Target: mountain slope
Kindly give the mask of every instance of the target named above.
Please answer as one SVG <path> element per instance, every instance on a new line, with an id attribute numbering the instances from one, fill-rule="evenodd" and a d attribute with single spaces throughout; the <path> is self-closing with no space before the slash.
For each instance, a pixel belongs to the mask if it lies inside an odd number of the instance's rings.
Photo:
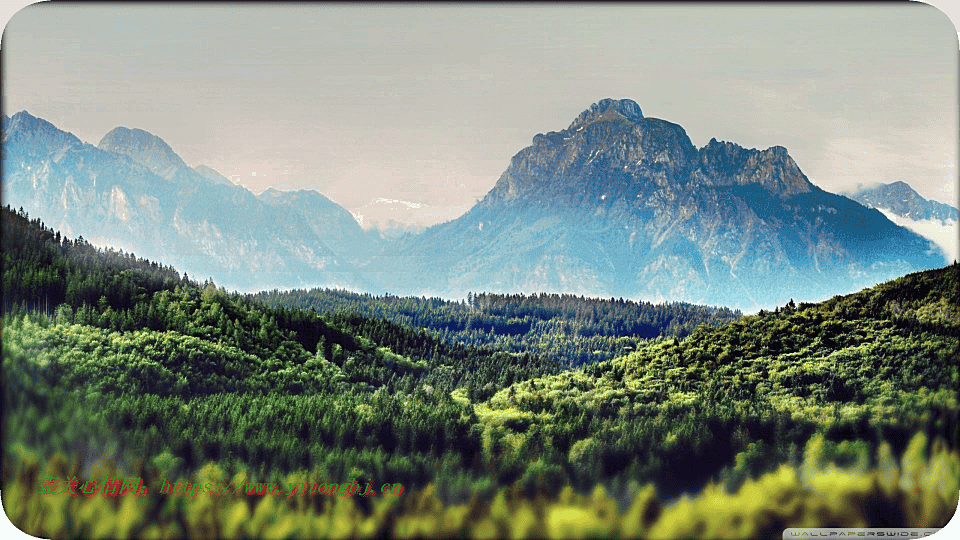
<path id="1" fill-rule="evenodd" d="M 923 198 L 905 182 L 900 181 L 888 184 L 883 184 L 870 188 L 862 189 L 850 195 L 851 198 L 870 208 L 885 209 L 897 215 L 911 218 L 915 220 L 925 220 L 934 219 L 944 221 L 955 221 L 960 220 L 960 210 L 949 205 Z"/>
<path id="2" fill-rule="evenodd" d="M 699 490 L 708 478 L 720 478 L 734 488 L 746 477 L 773 470 L 783 462 L 800 462 L 796 447 L 818 432 L 831 441 L 871 445 L 886 439 L 900 455 L 913 433 L 922 430 L 952 446 L 957 443 L 958 332 L 960 265 L 914 273 L 859 292 L 818 303 L 790 303 L 777 310 L 744 317 L 718 328 L 701 327 L 683 341 L 665 340 L 646 344 L 631 354 L 545 378 L 516 383 L 475 408 L 481 421 L 490 422 L 513 447 L 527 449 L 520 458 L 534 460 L 543 452 L 534 442 L 545 438 L 566 451 L 575 470 L 609 474 L 613 471 L 649 471 L 663 491 Z M 510 427 L 505 418 L 526 419 Z M 561 441 L 557 433 L 580 434 Z"/>
<path id="3" fill-rule="evenodd" d="M 638 105 L 630 100 L 603 100 L 582 113 L 566 130 L 537 135 L 531 145 L 517 154 L 487 197 L 459 219 L 433 227 L 403 244 L 393 258 L 403 264 L 389 269 L 395 291 L 403 295 L 425 285 L 417 294 L 465 295 L 470 289 L 497 292 L 566 292 L 599 296 L 621 296 L 655 301 L 678 300 L 751 309 L 785 303 L 790 298 L 818 299 L 858 289 L 917 269 L 943 266 L 944 259 L 931 252 L 928 241 L 890 222 L 883 215 L 813 186 L 782 146 L 760 151 L 714 140 L 701 149 L 695 148 L 680 125 L 643 116 Z"/>
<path id="4" fill-rule="evenodd" d="M 249 191 L 230 182 L 211 169 L 191 170 L 162 139 L 138 129 L 116 128 L 104 137 L 97 148 L 82 141 L 23 111 L 3 121 L 3 193 L 5 202 L 42 218 L 49 225 L 98 244 L 115 246 L 150 258 L 165 260 L 199 277 L 212 276 L 218 283 L 241 289 L 258 289 L 267 287 L 321 285 L 362 288 L 368 286 L 351 260 L 356 254 L 339 254 L 324 242 L 340 227 L 345 227 L 340 236 L 363 234 L 357 224 L 340 219 L 326 228 L 322 239 L 314 227 L 305 227 L 295 203 L 263 202 Z"/>
<path id="5" fill-rule="evenodd" d="M 892 221 L 934 242 L 944 253 L 948 260 L 957 260 L 960 256 L 960 223 L 960 209 L 935 201 L 925 199 L 904 182 L 895 182 L 860 190 L 848 196 L 854 200 L 870 208 L 876 208 Z"/>
<path id="6" fill-rule="evenodd" d="M 106 134 L 98 145 L 98 149 L 125 155 L 146 166 L 156 174 L 169 180 L 183 177 L 182 173 L 185 169 L 189 169 L 180 157 L 161 138 L 139 129 L 130 129 L 123 127 L 117 127 Z"/>
<path id="7" fill-rule="evenodd" d="M 375 254 L 379 246 L 379 237 L 362 229 L 350 212 L 315 190 L 280 191 L 271 188 L 258 195 L 259 200 L 281 212 L 289 213 L 294 216 L 313 233 L 336 252 L 361 265 Z M 296 242 L 295 236 L 289 241 Z"/>
<path id="8" fill-rule="evenodd" d="M 230 185 L 234 184 L 230 180 L 215 170 L 204 165 L 198 165 L 193 169 L 195 171 L 209 180 L 219 184 Z"/>

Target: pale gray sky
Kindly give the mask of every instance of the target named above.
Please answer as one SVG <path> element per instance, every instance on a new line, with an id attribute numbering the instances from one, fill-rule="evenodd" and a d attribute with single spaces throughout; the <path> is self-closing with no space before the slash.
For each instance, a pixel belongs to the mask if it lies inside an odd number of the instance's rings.
<path id="1" fill-rule="evenodd" d="M 333 5 L 329 4 L 158 6 L 77 4 L 56 6 L 37 4 L 16 13 L 3 35 L 3 110 L 8 115 L 24 109 L 95 145 L 114 126 L 138 127 L 162 137 L 190 165 L 207 164 L 257 193 L 267 188 L 315 188 L 354 212 L 376 199 L 412 201 L 430 209 L 428 222 L 457 217 L 492 187 L 515 153 L 530 144 L 534 134 L 564 128 L 589 105 L 605 97 L 634 99 L 646 115 L 683 125 L 694 144 L 702 147 L 712 136 L 751 148 L 784 145 L 813 183 L 836 193 L 863 183 L 906 181 L 925 197 L 957 205 L 958 34 L 946 15 L 924 4 L 656 5 Z"/>

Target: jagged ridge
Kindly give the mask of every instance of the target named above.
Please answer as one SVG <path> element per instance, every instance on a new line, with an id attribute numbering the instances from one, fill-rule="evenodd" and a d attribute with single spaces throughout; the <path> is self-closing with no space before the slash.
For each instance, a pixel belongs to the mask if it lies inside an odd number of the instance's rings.
<path id="1" fill-rule="evenodd" d="M 396 268 L 384 279 L 401 293 L 463 295 L 468 291 L 509 292 L 568 292 L 598 296 L 620 296 L 651 301 L 678 300 L 751 309 L 784 304 L 790 298 L 816 300 L 865 287 L 912 270 L 941 266 L 945 261 L 930 251 L 929 243 L 874 212 L 815 187 L 781 145 L 760 151 L 714 140 L 697 150 L 681 126 L 644 115 L 633 100 L 602 100 L 581 113 L 564 131 L 535 135 L 532 145 L 520 151 L 486 197 L 462 218 L 430 229 L 404 246 L 402 252 L 410 268 Z"/>

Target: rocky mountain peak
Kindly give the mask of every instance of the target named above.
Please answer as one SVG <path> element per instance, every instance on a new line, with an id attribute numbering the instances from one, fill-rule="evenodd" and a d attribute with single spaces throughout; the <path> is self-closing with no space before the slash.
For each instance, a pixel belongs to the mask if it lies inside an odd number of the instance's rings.
<path id="1" fill-rule="evenodd" d="M 910 197 L 916 197 L 923 198 L 906 183 L 902 181 L 896 181 L 885 186 L 882 185 L 878 187 L 877 191 L 882 193 L 884 192 L 901 196 Z"/>
<path id="2" fill-rule="evenodd" d="M 880 184 L 872 187 L 860 189 L 849 197 L 868 207 L 887 210 L 899 216 L 916 220 L 935 219 L 945 221 L 960 219 L 960 210 L 949 205 L 935 201 L 926 199 L 920 195 L 908 184 L 902 181 L 897 181 L 889 184 Z"/>
<path id="3" fill-rule="evenodd" d="M 181 158 L 173 151 L 167 143 L 160 138 L 150 133 L 140 129 L 131 129 L 124 127 L 116 127 L 103 137 L 98 146 L 102 150 L 123 154 L 145 165 L 158 175 L 171 180 L 180 171 L 188 168 Z"/>
<path id="4" fill-rule="evenodd" d="M 606 201 L 624 197 L 635 199 L 638 190 L 653 186 L 671 186 L 683 181 L 696 164 L 697 150 L 681 126 L 660 119 L 644 117 L 637 103 L 629 99 L 602 99 L 581 113 L 566 130 L 535 135 L 532 145 L 514 155 L 510 166 L 484 200 L 487 205 L 524 198 L 534 201 L 550 201 L 554 204 L 581 203 L 590 206 L 587 201 Z"/>
<path id="5" fill-rule="evenodd" d="M 712 138 L 708 144 L 699 150 L 700 165 L 698 173 L 704 177 L 707 184 L 718 186 L 759 184 L 772 193 L 782 197 L 811 192 L 814 187 L 783 146 L 774 146 L 765 150 L 747 149 L 731 142 L 721 141 Z"/>
<path id="6" fill-rule="evenodd" d="M 641 109 L 637 103 L 629 99 L 622 99 L 618 100 L 606 98 L 594 104 L 588 109 L 582 112 L 567 129 L 572 130 L 600 121 L 624 119 L 629 121 L 636 122 L 644 118 Z"/>
<path id="7" fill-rule="evenodd" d="M 81 141 L 73 135 L 59 129 L 45 120 L 30 115 L 27 111 L 23 110 L 10 117 L 4 117 L 3 124 L 2 142 L 6 144 L 15 142 L 34 151 L 56 151 L 68 146 L 82 145 Z"/>

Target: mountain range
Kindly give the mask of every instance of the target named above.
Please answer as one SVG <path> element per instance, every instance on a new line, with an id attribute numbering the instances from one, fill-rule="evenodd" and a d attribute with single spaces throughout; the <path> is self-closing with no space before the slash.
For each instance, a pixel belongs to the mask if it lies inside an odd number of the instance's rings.
<path id="1" fill-rule="evenodd" d="M 22 208 L 69 235 L 83 235 L 88 241 L 117 246 L 240 290 L 320 286 L 399 295 L 465 297 L 468 292 L 557 292 L 658 301 L 684 301 L 749 309 L 785 304 L 790 299 L 815 300 L 859 289 L 916 270 L 943 266 L 947 260 L 928 240 L 894 223 L 877 210 L 813 186 L 783 146 L 757 150 L 715 140 L 697 149 L 680 125 L 644 116 L 635 101 L 604 99 L 582 112 L 565 130 L 535 135 L 532 145 L 518 152 L 489 193 L 462 217 L 396 239 L 362 229 L 350 213 L 316 191 L 267 191 L 257 196 L 207 167 L 189 168 L 163 140 L 144 131 L 119 127 L 109 132 L 96 148 L 23 111 L 3 120 L 3 203 Z"/>
<path id="2" fill-rule="evenodd" d="M 95 147 L 24 111 L 3 119 L 3 202 L 22 208 L 70 236 L 83 236 L 88 242 L 114 246 L 182 269 L 201 277 L 213 277 L 217 283 L 245 290 L 279 286 L 303 286 L 326 285 L 350 288 L 371 288 L 355 265 L 371 257 L 370 250 L 378 250 L 378 239 L 360 228 L 349 212 L 317 192 L 281 192 L 269 190 L 257 196 L 207 167 L 191 168 L 160 138 L 139 129 L 114 128 Z"/>

